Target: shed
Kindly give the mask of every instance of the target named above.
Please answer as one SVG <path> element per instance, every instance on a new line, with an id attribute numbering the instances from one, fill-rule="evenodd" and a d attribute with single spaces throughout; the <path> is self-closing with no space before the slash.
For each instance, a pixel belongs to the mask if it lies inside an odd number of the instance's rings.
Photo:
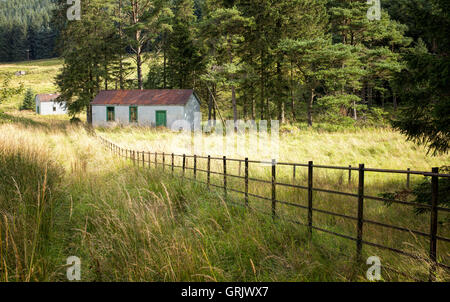
<path id="1" fill-rule="evenodd" d="M 141 126 L 166 127 L 171 128 L 175 121 L 186 121 L 193 126 L 195 112 L 200 112 L 200 103 L 199 99 L 193 90 L 171 89 L 160 89 L 158 90 L 114 90 L 100 91 L 99 93 L 91 103 L 92 107 L 92 122 L 93 126 L 104 126 L 118 124 L 126 125 L 133 124 Z"/>
<path id="2" fill-rule="evenodd" d="M 51 93 L 53 94 L 38 94 L 35 96 L 36 112 L 37 114 L 44 115 L 58 115 L 65 114 L 67 113 L 66 104 L 65 102 L 56 102 L 56 99 L 61 95 L 56 93 Z"/>

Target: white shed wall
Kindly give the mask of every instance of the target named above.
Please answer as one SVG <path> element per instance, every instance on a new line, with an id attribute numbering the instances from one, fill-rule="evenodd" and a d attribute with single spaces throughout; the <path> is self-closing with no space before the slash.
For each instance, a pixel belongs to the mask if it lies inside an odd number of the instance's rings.
<path id="1" fill-rule="evenodd" d="M 36 106 L 35 111 L 37 114 L 37 108 L 39 105 L 40 109 L 40 115 L 62 115 L 67 113 L 67 109 L 65 108 L 66 104 L 65 103 L 49 102 L 40 102 L 37 97 L 35 100 Z M 56 111 L 52 111 L 55 106 Z"/>
<path id="2" fill-rule="evenodd" d="M 93 126 L 103 126 L 118 124 L 126 125 L 129 124 L 129 106 L 105 105 L 93 105 L 92 108 L 92 122 Z M 173 123 L 177 120 L 183 120 L 185 116 L 185 108 L 182 106 L 137 106 L 138 110 L 138 124 L 142 126 L 156 126 L 156 111 L 167 111 L 167 127 L 170 128 Z M 108 123 L 106 120 L 106 107 L 115 107 L 115 123 Z"/>
<path id="3" fill-rule="evenodd" d="M 138 109 L 138 115 L 139 125 L 148 126 L 156 126 L 156 111 L 166 111 L 166 117 L 167 127 L 170 129 L 173 123 L 178 120 L 183 120 L 184 116 L 184 106 L 139 106 Z"/>

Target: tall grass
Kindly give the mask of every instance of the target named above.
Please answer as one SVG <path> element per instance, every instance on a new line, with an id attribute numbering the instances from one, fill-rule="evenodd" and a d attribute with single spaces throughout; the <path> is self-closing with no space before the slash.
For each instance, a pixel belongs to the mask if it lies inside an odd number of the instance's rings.
<path id="1" fill-rule="evenodd" d="M 0 281 L 24 281 L 47 280 L 52 279 L 58 265 L 52 262 L 53 245 L 55 238 L 55 217 L 59 206 L 57 202 L 60 193 L 58 189 L 63 171 L 59 165 L 47 157 L 51 151 L 38 145 L 36 141 L 32 141 L 29 137 L 8 134 L 2 130 L 0 135 L 0 194 Z"/>
<path id="2" fill-rule="evenodd" d="M 334 281 L 365 280 L 366 265 L 354 265 L 354 242 L 315 232 L 311 242 L 306 228 L 279 219 L 275 221 L 264 215 L 233 206 L 228 202 L 242 202 L 242 197 L 229 193 L 227 200 L 222 193 L 171 175 L 161 169 L 136 167 L 111 155 L 84 128 L 72 125 L 65 121 L 22 115 L 0 125 L 1 194 L 0 198 L 1 224 L 1 251 L 0 278 L 4 281 L 65 281 L 65 259 L 73 255 L 81 258 L 82 281 Z M 428 269 L 427 262 L 405 259 L 395 254 L 364 248 L 365 255 L 379 255 L 384 265 L 403 271 L 406 276 L 383 271 L 384 280 L 402 281 L 424 276 Z M 426 216 L 417 216 L 405 209 L 369 204 L 366 213 L 390 221 L 425 229 L 428 220 Z M 427 244 L 413 238 L 377 229 L 366 229 L 369 239 L 390 244 L 422 254 Z M 347 198 L 314 195 L 317 207 L 341 213 L 353 214 L 355 204 Z M 354 231 L 354 226 L 341 219 L 314 214 L 314 224 L 345 233 Z M 350 191 L 355 189 L 354 184 L 339 183 L 340 174 L 317 173 L 317 186 L 335 186 Z M 404 181 L 394 179 L 384 183 L 368 178 L 369 187 L 375 191 L 394 189 L 404 185 Z M 279 190 L 279 198 L 299 203 L 305 201 L 304 191 Z M 254 177 L 265 178 L 270 177 L 269 168 L 255 166 L 250 168 Z M 253 183 L 250 188 L 255 193 L 262 195 L 269 193 L 267 187 Z M 305 213 L 284 209 L 280 206 L 278 210 L 301 220 Z M 129 129 L 113 130 L 113 135 L 124 137 L 135 135 Z M 292 171 L 279 170 L 280 181 L 289 181 Z M 296 181 L 300 184 L 306 180 L 305 173 L 299 170 Z M 256 199 L 250 199 L 252 206 L 271 207 Z M 448 280 L 448 273 L 438 270 L 438 280 Z M 229 165 L 229 173 L 238 174 L 238 166 Z M 448 229 L 440 227 L 441 235 L 448 236 Z M 229 179 L 230 186 L 238 186 L 243 184 Z M 217 177 L 212 180 L 220 185 L 221 178 Z M 220 163 L 212 167 L 220 172 Z M 443 252 L 448 254 L 448 247 Z"/>

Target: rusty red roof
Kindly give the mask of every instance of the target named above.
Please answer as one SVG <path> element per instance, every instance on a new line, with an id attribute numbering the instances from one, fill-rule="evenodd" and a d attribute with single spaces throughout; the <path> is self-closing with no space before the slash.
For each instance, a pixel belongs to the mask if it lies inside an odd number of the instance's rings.
<path id="1" fill-rule="evenodd" d="M 54 94 L 37 94 L 36 97 L 38 97 L 39 101 L 42 102 L 51 102 L 53 101 L 61 95 L 57 93 Z"/>
<path id="2" fill-rule="evenodd" d="M 162 89 L 158 90 L 116 90 L 100 91 L 91 103 L 93 105 L 182 105 L 186 105 L 194 92 L 194 90 L 169 89 Z"/>

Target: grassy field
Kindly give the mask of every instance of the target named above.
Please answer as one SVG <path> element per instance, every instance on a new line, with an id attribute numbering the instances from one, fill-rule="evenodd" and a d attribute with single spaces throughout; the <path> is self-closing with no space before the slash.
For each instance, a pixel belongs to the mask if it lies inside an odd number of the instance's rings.
<path id="1" fill-rule="evenodd" d="M 71 124 L 66 116 L 42 117 L 30 112 L 17 112 L 21 95 L 0 107 L 0 145 L 0 281 L 66 281 L 66 258 L 73 255 L 82 258 L 82 281 L 364 281 L 367 264 L 354 265 L 355 242 L 316 232 L 310 242 L 306 228 L 279 219 L 274 223 L 270 217 L 228 205 L 227 201 L 242 201 L 242 197 L 230 193 L 225 200 L 221 191 L 209 191 L 204 187 L 163 172 L 161 168 L 142 169 L 115 157 L 105 150 L 89 130 L 80 125 Z M 425 149 L 405 141 L 403 136 L 387 128 L 348 129 L 336 132 L 284 128 L 280 143 L 279 160 L 303 163 L 313 159 L 316 164 L 344 165 L 365 163 L 367 167 L 428 170 L 435 166 L 448 165 L 450 157 L 446 155 L 434 157 L 427 156 Z M 98 129 L 96 133 L 126 148 L 172 153 L 191 153 L 186 144 L 191 139 L 166 131 L 125 127 Z M 416 215 L 412 208 L 366 201 L 365 216 L 370 219 L 428 232 L 430 214 Z M 405 276 L 383 270 L 383 279 L 389 281 L 408 281 L 427 276 L 429 262 L 414 260 L 374 248 L 364 247 L 364 257 L 375 255 L 380 257 L 383 265 L 402 271 Z M 427 240 L 412 234 L 366 225 L 363 239 L 402 249 L 426 258 Z M 31 69 L 29 75 L 19 78 L 38 92 L 51 92 L 55 89 L 50 79 L 58 70 L 58 60 L 0 66 L 14 71 Z M 368 195 L 405 190 L 404 176 L 393 175 L 367 174 L 366 191 Z M 356 216 L 356 202 L 351 198 L 315 192 L 314 203 L 316 208 Z M 315 185 L 321 188 L 355 192 L 357 179 L 348 185 L 346 173 L 325 171 L 315 173 Z M 314 224 L 332 231 L 355 236 L 355 222 L 315 212 Z M 211 152 L 218 143 L 216 137 L 203 136 L 199 153 L 258 159 L 269 156 L 263 147 L 252 154 L 232 149 L 223 154 Z M 305 205 L 307 192 L 287 188 L 278 190 L 277 199 Z M 250 168 L 251 177 L 270 179 L 270 168 L 253 164 Z M 306 220 L 306 212 L 280 206 L 279 213 L 302 221 Z M 450 263 L 450 244 L 439 243 L 439 261 Z M 256 183 L 250 183 L 250 192 L 270 197 L 270 187 Z M 440 236 L 450 237 L 448 218 L 442 214 L 438 232 Z M 281 168 L 276 172 L 281 182 L 292 182 L 292 171 Z M 295 183 L 305 185 L 307 172 L 299 168 Z M 250 204 L 261 209 L 270 209 L 270 204 L 251 198 Z M 449 273 L 438 269 L 438 281 L 450 281 Z M 242 190 L 242 181 L 230 179 L 229 185 Z M 228 173 L 239 174 L 238 166 L 230 164 Z M 422 181 L 422 177 L 412 177 L 413 184 Z M 220 171 L 220 163 L 214 163 L 213 170 Z M 218 175 L 212 179 L 214 184 L 221 181 Z M 246 138 L 240 138 L 237 142 L 244 143 Z"/>

